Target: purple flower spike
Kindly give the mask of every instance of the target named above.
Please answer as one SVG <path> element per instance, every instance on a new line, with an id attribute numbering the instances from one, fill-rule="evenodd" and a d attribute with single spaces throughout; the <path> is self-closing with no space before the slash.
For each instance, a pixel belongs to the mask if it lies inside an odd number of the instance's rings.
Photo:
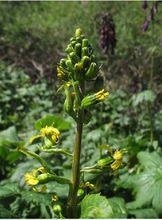
<path id="1" fill-rule="evenodd" d="M 142 27 L 142 28 L 144 32 L 148 30 L 149 24 L 148 20 L 147 22 L 146 20 L 145 22 Z"/>
<path id="2" fill-rule="evenodd" d="M 142 7 L 145 11 L 147 9 L 148 5 L 147 1 L 145 1 L 147 0 L 143 1 Z"/>

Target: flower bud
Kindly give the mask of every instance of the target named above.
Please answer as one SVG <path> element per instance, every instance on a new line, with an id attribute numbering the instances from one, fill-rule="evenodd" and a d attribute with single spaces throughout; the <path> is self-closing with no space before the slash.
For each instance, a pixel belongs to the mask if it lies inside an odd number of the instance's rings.
<path id="1" fill-rule="evenodd" d="M 109 96 L 109 93 L 104 91 L 104 89 L 102 89 L 102 90 L 92 95 L 87 96 L 83 99 L 81 103 L 81 107 L 84 109 L 88 108 L 95 104 L 97 104 L 97 103 L 105 100 L 105 98 Z"/>
<path id="2" fill-rule="evenodd" d="M 93 62 L 93 63 L 90 64 L 90 66 L 85 74 L 85 78 L 88 79 L 92 79 L 97 76 L 98 69 L 97 64 Z"/>
<path id="3" fill-rule="evenodd" d="M 53 211 L 57 214 L 61 213 L 62 209 L 60 205 L 58 204 L 53 206 Z"/>
<path id="4" fill-rule="evenodd" d="M 77 193 L 77 196 L 80 197 L 84 195 L 84 190 L 83 189 L 79 189 Z"/>
<path id="5" fill-rule="evenodd" d="M 80 59 L 76 54 L 75 52 L 71 52 L 69 55 L 69 56 L 74 64 L 80 61 Z"/>
<path id="6" fill-rule="evenodd" d="M 88 45 L 88 39 L 83 39 L 82 42 L 82 48 L 89 46 Z"/>
<path id="7" fill-rule="evenodd" d="M 79 58 L 80 56 L 81 58 L 81 44 L 79 43 L 78 42 L 75 46 L 75 52 Z"/>
<path id="8" fill-rule="evenodd" d="M 83 47 L 82 50 L 82 57 L 87 56 L 88 56 L 89 52 L 88 54 L 88 48 L 87 47 Z"/>
<path id="9" fill-rule="evenodd" d="M 80 37 L 82 33 L 82 31 L 79 27 L 78 29 L 76 29 L 75 33 L 75 37 Z"/>
<path id="10" fill-rule="evenodd" d="M 66 59 L 61 59 L 60 62 L 60 66 L 62 66 L 64 68 L 68 67 L 66 65 Z"/>
<path id="11" fill-rule="evenodd" d="M 97 165 L 101 168 L 103 168 L 110 164 L 112 162 L 112 158 L 111 157 L 107 157 L 107 158 L 102 159 L 97 162 Z"/>
<path id="12" fill-rule="evenodd" d="M 74 51 L 72 46 L 70 45 L 69 44 L 65 50 L 65 52 L 69 54 L 69 53 Z"/>
<path id="13" fill-rule="evenodd" d="M 81 63 L 83 67 L 84 68 L 85 68 L 89 67 L 90 63 L 90 58 L 88 56 L 84 56 L 81 61 Z"/>

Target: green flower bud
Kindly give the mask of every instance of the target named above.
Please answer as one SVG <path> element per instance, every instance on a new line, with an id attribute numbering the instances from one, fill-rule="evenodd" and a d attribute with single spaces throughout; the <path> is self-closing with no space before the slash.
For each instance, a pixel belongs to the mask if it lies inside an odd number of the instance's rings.
<path id="1" fill-rule="evenodd" d="M 81 74 L 83 70 L 83 66 L 82 63 L 76 63 L 74 67 L 75 72 L 79 74 Z"/>
<path id="2" fill-rule="evenodd" d="M 83 39 L 82 42 L 82 48 L 89 46 L 88 45 L 88 39 Z"/>
<path id="3" fill-rule="evenodd" d="M 82 57 L 87 56 L 88 56 L 89 52 L 88 54 L 88 48 L 87 47 L 83 47 L 82 50 Z"/>
<path id="4" fill-rule="evenodd" d="M 79 43 L 78 42 L 75 46 L 75 52 L 79 58 L 80 56 L 81 58 L 81 44 Z"/>
<path id="5" fill-rule="evenodd" d="M 73 104 L 73 100 L 74 102 L 72 95 L 71 96 L 70 86 L 69 85 L 65 85 L 65 94 L 66 98 L 64 104 L 64 109 L 70 116 L 74 117 Z"/>
<path id="6" fill-rule="evenodd" d="M 82 41 L 81 37 L 77 37 L 76 40 L 76 42 L 81 43 L 82 43 Z"/>
<path id="7" fill-rule="evenodd" d="M 67 67 L 66 64 L 66 60 L 68 59 L 61 59 L 60 61 L 60 65 L 62 68 L 66 68 Z"/>
<path id="8" fill-rule="evenodd" d="M 75 52 L 71 52 L 69 55 L 69 56 L 74 64 L 80 61 L 80 59 L 76 54 Z"/>
<path id="9" fill-rule="evenodd" d="M 79 189 L 77 193 L 77 196 L 80 197 L 84 195 L 84 190 L 83 189 Z"/>
<path id="10" fill-rule="evenodd" d="M 88 56 L 84 56 L 81 61 L 81 63 L 83 67 L 84 68 L 85 68 L 89 67 L 90 63 L 90 58 Z"/>
<path id="11" fill-rule="evenodd" d="M 88 79 L 92 79 L 97 76 L 98 69 L 97 64 L 93 62 L 93 63 L 90 64 L 90 66 L 85 74 L 85 78 Z"/>
<path id="12" fill-rule="evenodd" d="M 79 27 L 78 29 L 76 29 L 75 33 L 75 37 L 80 37 L 82 33 L 82 31 Z"/>
<path id="13" fill-rule="evenodd" d="M 70 44 L 70 47 L 71 45 L 73 49 L 74 48 L 76 43 L 75 39 L 74 42 L 73 40 Z"/>
<path id="14" fill-rule="evenodd" d="M 75 37 L 71 37 L 70 40 L 70 42 L 75 41 L 77 39 Z"/>
<path id="15" fill-rule="evenodd" d="M 97 162 L 98 167 L 103 168 L 112 163 L 113 159 L 111 157 L 107 157 L 107 158 L 102 159 Z"/>
<path id="16" fill-rule="evenodd" d="M 58 204 L 57 204 L 53 206 L 53 211 L 57 214 L 61 213 L 62 209 L 60 205 Z"/>
<path id="17" fill-rule="evenodd" d="M 70 45 L 69 44 L 65 50 L 65 52 L 69 54 L 69 53 L 74 51 L 73 47 Z"/>

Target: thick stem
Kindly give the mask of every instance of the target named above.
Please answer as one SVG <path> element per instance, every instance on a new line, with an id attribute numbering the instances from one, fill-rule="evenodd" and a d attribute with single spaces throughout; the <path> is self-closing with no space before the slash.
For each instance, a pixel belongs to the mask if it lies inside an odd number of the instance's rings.
<path id="1" fill-rule="evenodd" d="M 82 134 L 83 128 L 84 114 L 84 110 L 82 110 L 79 106 L 78 112 L 77 127 L 76 134 L 76 138 L 75 142 L 73 158 L 72 169 L 72 183 L 69 192 L 68 203 L 67 212 L 67 216 L 70 218 L 77 218 L 77 194 L 79 186 L 80 180 L 80 160 L 81 150 Z M 80 88 L 82 92 L 82 97 L 84 93 L 84 83 L 81 83 Z M 81 104 L 79 103 L 78 103 L 79 105 Z"/>
<path id="2" fill-rule="evenodd" d="M 72 183 L 71 188 L 69 193 L 68 210 L 67 209 L 68 213 L 67 214 L 69 218 L 76 218 L 77 206 L 77 192 L 79 187 L 80 177 L 80 163 L 81 145 L 82 134 L 83 126 L 83 114 L 82 110 L 79 110 L 77 126 L 76 139 L 74 149 L 74 153 L 72 167 Z"/>

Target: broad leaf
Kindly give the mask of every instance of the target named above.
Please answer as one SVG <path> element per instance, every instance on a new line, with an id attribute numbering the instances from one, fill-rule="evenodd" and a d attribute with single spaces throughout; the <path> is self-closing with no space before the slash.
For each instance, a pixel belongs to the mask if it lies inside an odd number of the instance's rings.
<path id="1" fill-rule="evenodd" d="M 81 218 L 110 218 L 114 215 L 113 214 L 112 208 L 109 202 L 106 198 L 107 197 L 102 196 L 99 194 L 91 194 L 93 195 L 88 195 L 82 200 L 81 205 Z"/>
<path id="2" fill-rule="evenodd" d="M 46 115 L 42 117 L 42 118 L 37 121 L 36 121 L 35 125 L 35 129 L 38 130 L 39 130 L 43 127 L 48 126 L 52 126 L 52 125 L 58 129 L 61 130 L 65 130 L 69 129 L 70 125 L 70 123 L 65 121 L 61 116 L 57 115 L 52 115 L 48 114 L 50 115 Z"/>
<path id="3" fill-rule="evenodd" d="M 127 216 L 127 211 L 124 199 L 119 197 L 112 197 L 114 198 L 109 198 L 108 200 L 111 206 L 113 211 L 113 216 L 111 217 L 116 218 L 126 218 Z"/>
<path id="4" fill-rule="evenodd" d="M 129 213 L 130 214 L 134 216 L 136 217 L 134 218 L 143 218 L 141 219 L 146 218 L 150 218 L 148 219 L 153 218 L 158 218 L 158 216 L 154 209 L 139 209 L 135 210 L 130 210 Z"/>

